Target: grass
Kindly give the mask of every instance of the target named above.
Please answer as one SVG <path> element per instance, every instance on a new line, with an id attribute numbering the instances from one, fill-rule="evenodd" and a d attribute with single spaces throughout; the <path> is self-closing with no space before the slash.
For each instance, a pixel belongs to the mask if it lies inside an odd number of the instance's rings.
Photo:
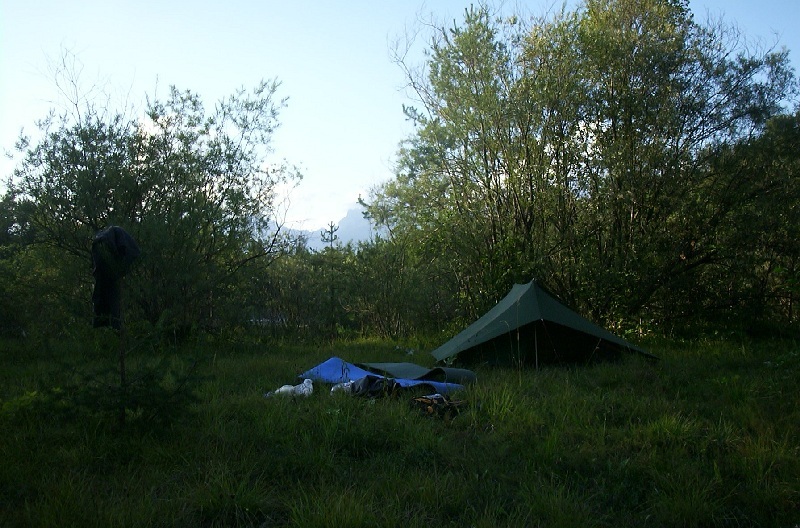
<path id="1" fill-rule="evenodd" d="M 310 399 L 264 398 L 262 393 L 296 381 L 297 374 L 334 355 L 353 362 L 410 360 L 429 365 L 425 355 L 410 357 L 392 344 L 366 341 L 318 347 L 206 338 L 173 349 L 143 339 L 132 340 L 129 362 L 133 390 L 124 428 L 117 422 L 113 338 L 90 333 L 59 341 L 2 342 L 0 358 L 0 526 L 410 526 L 544 526 L 553 527 L 772 526 L 792 528 L 800 523 L 800 394 L 800 347 L 792 341 L 730 342 L 652 342 L 648 348 L 662 359 L 656 364 L 631 358 L 621 363 L 536 370 L 478 369 L 478 382 L 458 396 L 470 402 L 466 411 L 448 421 L 423 416 L 408 403 L 412 394 L 372 401 L 329 392 L 319 383 Z"/>

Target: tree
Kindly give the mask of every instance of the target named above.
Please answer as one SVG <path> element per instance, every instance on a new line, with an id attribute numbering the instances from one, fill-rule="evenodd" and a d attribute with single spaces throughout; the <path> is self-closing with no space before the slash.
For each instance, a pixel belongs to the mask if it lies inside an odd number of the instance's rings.
<path id="1" fill-rule="evenodd" d="M 500 39 L 487 7 L 466 10 L 464 27 L 438 28 L 432 39 L 428 77 L 419 77 L 406 65 L 410 83 L 419 97 L 423 109 L 407 108 L 406 113 L 416 124 L 418 133 L 406 143 L 400 152 L 397 178 L 373 195 L 369 212 L 375 220 L 388 228 L 395 238 L 402 237 L 417 254 L 423 265 L 438 261 L 443 267 L 435 275 L 446 273 L 456 278 L 469 312 L 476 313 L 482 309 L 488 291 L 509 280 L 509 260 L 516 252 L 516 237 L 508 236 L 514 225 L 506 222 L 513 204 L 503 192 L 509 174 L 518 161 L 520 142 L 512 127 L 518 101 L 510 90 L 518 74 L 511 48 Z M 449 261 L 447 255 L 458 255 Z"/>
<path id="2" fill-rule="evenodd" d="M 132 234 L 144 252 L 140 264 L 127 281 L 133 313 L 165 328 L 180 329 L 211 325 L 236 315 L 225 311 L 226 306 L 237 304 L 237 275 L 252 262 L 275 259 L 281 252 L 285 240 L 279 224 L 277 186 L 300 177 L 287 163 L 272 163 L 270 141 L 278 125 L 278 115 L 286 100 L 276 100 L 278 81 L 264 81 L 250 91 L 242 89 L 217 104 L 208 115 L 198 95 L 172 88 L 166 101 L 150 100 L 143 118 L 127 119 L 123 114 L 76 103 L 75 109 L 42 121 L 42 141 L 26 148 L 25 157 L 11 182 L 17 204 L 31 209 L 30 221 L 38 243 L 48 248 L 52 265 L 64 268 L 65 262 L 79 263 L 67 281 L 88 288 L 90 240 L 94 233 L 108 225 L 120 225 Z"/>
<path id="3" fill-rule="evenodd" d="M 418 128 L 401 151 L 396 178 L 374 191 L 369 212 L 395 236 L 411 240 L 423 266 L 436 261 L 436 269 L 456 277 L 465 314 L 473 316 L 498 299 L 512 283 L 538 277 L 569 304 L 598 320 L 631 325 L 642 317 L 662 319 L 672 305 L 665 301 L 675 290 L 701 277 L 701 271 L 727 258 L 718 243 L 726 222 L 748 205 L 747 194 L 714 195 L 720 177 L 710 168 L 728 148 L 762 134 L 769 119 L 780 114 L 796 94 L 786 52 L 750 52 L 731 36 L 731 27 L 697 25 L 684 0 L 589 0 L 573 12 L 563 11 L 549 20 L 533 18 L 527 26 L 517 17 L 498 19 L 484 6 L 467 11 L 462 26 L 434 29 L 424 77 L 405 67 L 421 107 L 406 109 Z"/>
<path id="4" fill-rule="evenodd" d="M 770 322 L 797 323 L 798 269 L 800 250 L 795 242 L 800 236 L 800 164 L 797 154 L 800 143 L 800 114 L 782 115 L 769 119 L 763 134 L 727 147 L 711 164 L 708 172 L 713 175 L 705 189 L 706 195 L 713 196 L 714 207 L 707 216 L 718 224 L 717 216 L 725 218 L 714 230 L 716 247 L 719 253 L 718 264 L 703 270 L 703 279 L 692 284 L 695 295 L 701 289 L 700 304 L 680 306 L 680 313 L 696 316 L 698 309 L 722 309 L 746 329 L 753 329 Z"/>
<path id="5" fill-rule="evenodd" d="M 0 335 L 18 336 L 23 334 L 26 320 L 32 313 L 39 312 L 29 300 L 38 298 L 28 290 L 29 281 L 18 273 L 18 269 L 26 267 L 24 263 L 29 257 L 26 247 L 31 243 L 31 233 L 28 227 L 26 209 L 17 202 L 13 191 L 7 191 L 0 201 Z"/>
<path id="6" fill-rule="evenodd" d="M 716 158 L 723 147 L 761 132 L 767 118 L 781 111 L 781 102 L 791 93 L 792 75 L 786 56 L 780 53 L 746 54 L 727 38 L 729 27 L 702 27 L 694 23 L 686 2 L 655 0 L 590 0 L 578 27 L 580 49 L 586 58 L 582 72 L 587 90 L 587 124 L 592 131 L 591 151 L 582 165 L 589 198 L 588 209 L 596 212 L 587 216 L 583 231 L 594 235 L 578 258 L 594 265 L 585 282 L 597 286 L 589 296 L 601 316 L 609 312 L 631 319 L 652 301 L 656 292 L 668 291 L 686 275 L 691 278 L 697 268 L 717 263 L 715 236 L 725 217 L 741 204 L 734 200 L 718 211 L 713 225 L 701 204 L 709 176 L 704 160 Z"/>

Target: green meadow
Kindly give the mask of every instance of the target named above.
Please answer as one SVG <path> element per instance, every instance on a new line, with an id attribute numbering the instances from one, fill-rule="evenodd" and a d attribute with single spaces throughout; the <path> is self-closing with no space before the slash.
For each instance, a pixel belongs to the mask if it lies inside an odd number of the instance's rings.
<path id="1" fill-rule="evenodd" d="M 410 404 L 414 391 L 378 399 L 357 398 L 318 384 L 309 398 L 263 397 L 268 390 L 299 381 L 296 375 L 334 355 L 351 362 L 411 361 L 430 366 L 429 356 L 422 351 L 410 356 L 393 342 L 359 341 L 320 345 L 302 345 L 243 338 L 200 338 L 175 347 L 132 337 L 128 341 L 126 390 L 120 388 L 115 336 L 100 333 L 57 340 L 4 341 L 0 351 L 0 526 L 132 526 L 251 526 L 255 527 L 430 526 L 662 527 L 675 526 L 751 526 L 795 528 L 800 522 L 800 345 L 786 340 L 652 341 L 644 345 L 661 359 L 653 363 L 633 356 L 617 363 L 544 368 L 537 370 L 476 368 L 478 382 L 454 396 L 468 405 L 450 420 L 426 416 Z"/>

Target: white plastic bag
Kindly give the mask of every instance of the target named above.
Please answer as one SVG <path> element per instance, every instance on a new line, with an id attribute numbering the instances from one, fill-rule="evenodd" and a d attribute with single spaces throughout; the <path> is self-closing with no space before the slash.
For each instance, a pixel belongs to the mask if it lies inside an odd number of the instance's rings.
<path id="1" fill-rule="evenodd" d="M 265 397 L 271 397 L 277 395 L 300 396 L 309 397 L 313 392 L 313 381 L 310 379 L 305 379 L 302 384 L 294 385 L 284 385 L 274 391 L 269 392 L 265 394 Z"/>
<path id="2" fill-rule="evenodd" d="M 339 383 L 335 385 L 331 388 L 331 394 L 335 393 L 336 392 L 343 391 L 348 393 L 351 392 L 352 381 L 347 381 L 349 382 Z"/>
<path id="3" fill-rule="evenodd" d="M 313 393 L 313 383 L 311 379 L 305 379 L 302 383 L 293 387 L 293 393 L 298 396 L 300 395 L 308 397 Z"/>

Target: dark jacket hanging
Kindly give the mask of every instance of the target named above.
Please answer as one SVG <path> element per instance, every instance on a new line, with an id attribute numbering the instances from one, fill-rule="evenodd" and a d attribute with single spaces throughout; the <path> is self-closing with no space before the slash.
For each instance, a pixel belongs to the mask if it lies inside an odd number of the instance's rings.
<path id="1" fill-rule="evenodd" d="M 95 279 L 95 286 L 92 297 L 94 312 L 93 327 L 111 326 L 116 329 L 120 329 L 122 325 L 121 306 L 121 279 L 128 271 L 133 263 L 140 254 L 140 249 L 132 236 L 123 229 L 117 226 L 111 226 L 95 234 L 92 244 L 93 275 Z"/>

